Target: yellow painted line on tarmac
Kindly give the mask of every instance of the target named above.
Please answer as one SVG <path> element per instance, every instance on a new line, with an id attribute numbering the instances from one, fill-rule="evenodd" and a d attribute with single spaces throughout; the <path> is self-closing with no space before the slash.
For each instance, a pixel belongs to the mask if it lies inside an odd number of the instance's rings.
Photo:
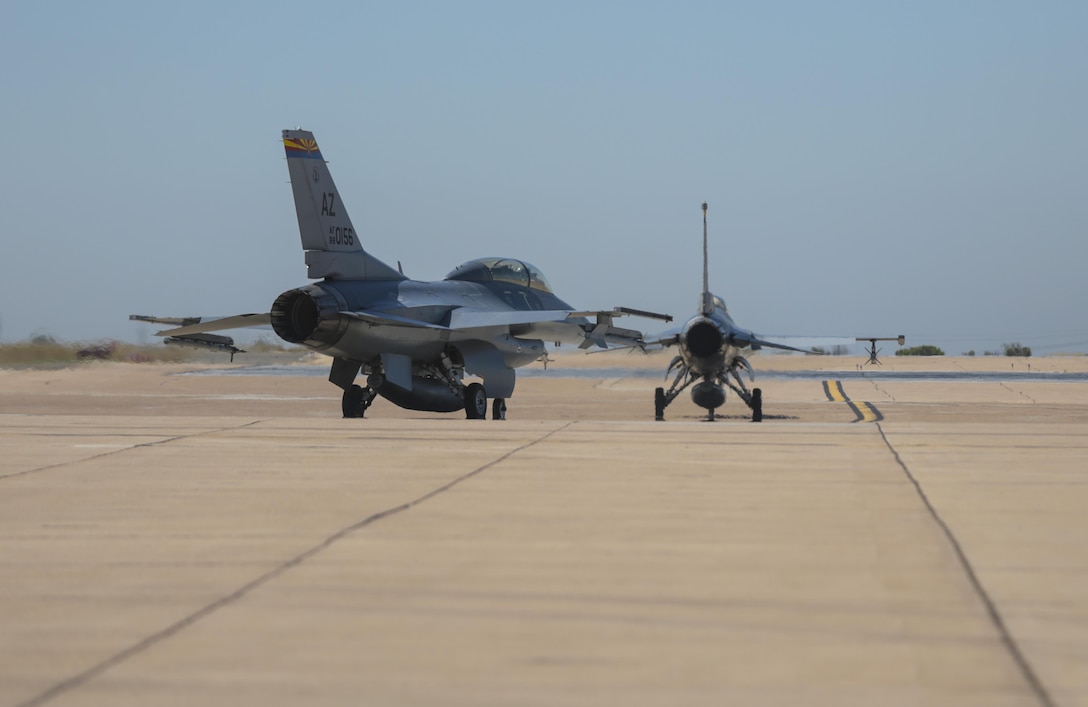
<path id="1" fill-rule="evenodd" d="M 876 422 L 882 420 L 883 416 L 872 403 L 866 402 L 850 403 L 851 406 L 858 418 L 855 422 Z"/>
<path id="2" fill-rule="evenodd" d="M 882 420 L 883 416 L 871 402 L 854 402 L 846 395 L 842 387 L 841 381 L 825 381 L 823 383 L 825 393 L 830 401 L 837 402 L 844 402 L 849 406 L 856 416 L 855 422 L 876 422 Z"/>
<path id="3" fill-rule="evenodd" d="M 837 402 L 848 402 L 849 398 L 845 394 L 842 388 L 841 381 L 825 381 L 823 383 L 825 393 L 830 401 Z"/>

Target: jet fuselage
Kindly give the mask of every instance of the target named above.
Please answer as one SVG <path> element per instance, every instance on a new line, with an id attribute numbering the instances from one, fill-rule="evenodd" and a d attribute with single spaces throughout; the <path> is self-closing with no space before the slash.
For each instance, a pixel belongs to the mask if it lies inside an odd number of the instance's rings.
<path id="1" fill-rule="evenodd" d="M 287 291 L 277 298 L 271 309 L 273 328 L 281 338 L 333 356 L 365 361 L 378 358 L 382 354 L 402 354 L 416 360 L 434 360 L 449 347 L 466 340 L 496 339 L 508 367 L 514 368 L 532 362 L 544 353 L 542 341 L 573 343 L 583 341 L 585 318 L 510 324 L 504 321 L 503 313 L 573 311 L 571 306 L 553 294 L 509 283 L 486 283 L 451 280 L 428 282 L 408 280 L 386 281 L 337 280 L 320 282 Z M 475 313 L 478 326 L 451 328 L 458 320 Z"/>

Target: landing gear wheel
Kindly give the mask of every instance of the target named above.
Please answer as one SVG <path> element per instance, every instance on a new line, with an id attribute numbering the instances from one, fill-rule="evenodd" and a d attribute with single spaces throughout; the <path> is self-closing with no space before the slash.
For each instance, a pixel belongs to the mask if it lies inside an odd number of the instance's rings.
<path id="1" fill-rule="evenodd" d="M 507 407 L 505 399 L 501 398 L 497 398 L 493 400 L 492 409 L 492 420 L 505 420 Z"/>
<path id="2" fill-rule="evenodd" d="M 762 409 L 762 397 L 760 388 L 754 388 L 752 391 L 750 406 L 752 410 L 752 422 L 761 422 L 763 418 Z"/>
<path id="3" fill-rule="evenodd" d="M 655 421 L 664 421 L 664 412 L 666 405 L 664 388 L 660 387 L 655 389 Z"/>
<path id="4" fill-rule="evenodd" d="M 464 403 L 467 419 L 485 419 L 487 410 L 487 400 L 484 388 L 480 383 L 472 383 L 464 388 Z"/>
<path id="5" fill-rule="evenodd" d="M 356 384 L 344 390 L 342 398 L 342 412 L 344 418 L 363 418 L 366 407 L 364 403 L 366 395 L 362 387 Z"/>
<path id="6" fill-rule="evenodd" d="M 715 409 L 713 408 L 709 408 L 708 410 L 707 421 L 711 422 L 715 421 Z"/>

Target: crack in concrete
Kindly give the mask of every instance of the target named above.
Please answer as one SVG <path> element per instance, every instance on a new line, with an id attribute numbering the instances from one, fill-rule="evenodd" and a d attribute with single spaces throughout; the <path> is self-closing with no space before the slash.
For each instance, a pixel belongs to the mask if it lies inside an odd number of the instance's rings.
<path id="1" fill-rule="evenodd" d="M 35 707 L 46 703 L 63 694 L 88 682 L 99 675 L 171 637 L 217 611 L 241 599 L 257 589 L 317 555 L 341 539 L 378 521 L 399 514 L 423 503 L 486 471 L 516 454 L 540 443 L 571 426 L 575 422 L 569 422 L 500 456 L 415 499 L 394 507 L 375 513 L 334 533 L 309 549 L 284 562 L 227 595 L 220 598 L 169 626 L 149 636 L 78 674 L 59 682 L 38 695 L 18 705 L 18 707 Z M 152 446 L 172 440 L 165 440 L 140 446 Z"/>
<path id="2" fill-rule="evenodd" d="M 233 427 L 225 427 L 200 431 L 185 435 L 177 435 L 156 441 L 124 446 L 120 448 L 90 456 L 56 463 L 6 474 L 0 475 L 0 481 L 87 462 L 123 453 L 136 449 L 152 447 L 186 439 L 190 439 L 204 435 L 238 430 L 258 424 L 264 420 L 254 420 L 247 423 Z M 70 435 L 74 436 L 88 436 L 86 435 Z"/>
<path id="3" fill-rule="evenodd" d="M 1032 692 L 1043 707 L 1057 707 L 1055 703 L 1037 675 L 1005 623 L 995 603 L 986 590 L 956 536 L 934 507 L 918 481 L 889 440 L 879 421 L 876 425 L 885 444 L 912 485 L 923 504 L 950 544 L 969 581 L 982 603 L 1003 644 L 1021 673 Z"/>

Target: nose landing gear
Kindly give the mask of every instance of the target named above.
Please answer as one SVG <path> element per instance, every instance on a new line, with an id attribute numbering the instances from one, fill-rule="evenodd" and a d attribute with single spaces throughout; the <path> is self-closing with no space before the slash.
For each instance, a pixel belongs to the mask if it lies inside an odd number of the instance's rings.
<path id="1" fill-rule="evenodd" d="M 363 418 L 366 410 L 370 407 L 376 395 L 376 390 L 368 386 L 365 388 L 355 384 L 344 390 L 342 398 L 342 412 L 344 418 Z"/>

